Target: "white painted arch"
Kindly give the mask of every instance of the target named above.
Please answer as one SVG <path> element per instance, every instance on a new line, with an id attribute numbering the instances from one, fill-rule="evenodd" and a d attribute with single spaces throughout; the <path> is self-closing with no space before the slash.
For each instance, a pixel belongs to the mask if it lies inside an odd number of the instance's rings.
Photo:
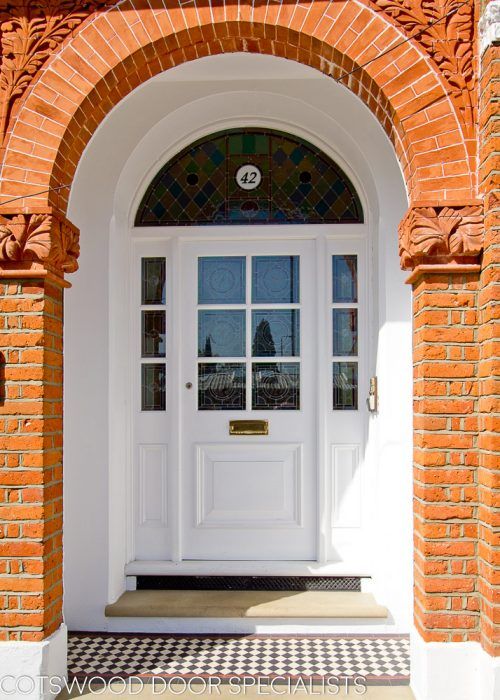
<path id="1" fill-rule="evenodd" d="M 127 485 L 130 408 L 127 390 L 128 356 L 122 340 L 130 321 L 128 311 L 130 231 L 136 209 L 149 182 L 163 164 L 191 142 L 216 131 L 241 126 L 271 127 L 300 136 L 317 146 L 341 166 L 356 187 L 362 200 L 372 248 L 372 366 L 383 388 L 378 416 L 370 420 L 368 451 L 373 462 L 371 555 L 366 561 L 379 602 L 388 605 L 393 617 L 387 628 L 406 632 L 411 626 L 411 293 L 398 266 L 397 226 L 407 206 L 403 178 L 392 147 L 383 130 L 365 106 L 346 89 L 318 72 L 283 59 L 247 54 L 213 56 L 172 69 L 140 86 L 112 110 L 94 135 L 82 156 L 73 184 L 68 216 L 81 230 L 80 270 L 72 278 L 73 288 L 66 294 L 65 350 L 65 617 L 70 629 L 107 630 L 104 605 L 117 598 L 125 586 L 125 566 L 129 559 L 127 509 L 130 497 Z M 347 623 L 345 630 L 362 630 Z"/>

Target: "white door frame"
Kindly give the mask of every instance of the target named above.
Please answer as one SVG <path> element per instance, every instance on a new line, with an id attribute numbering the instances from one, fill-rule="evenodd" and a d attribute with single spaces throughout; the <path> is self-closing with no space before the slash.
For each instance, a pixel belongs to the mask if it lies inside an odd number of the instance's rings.
<path id="1" fill-rule="evenodd" d="M 162 250 L 169 261 L 167 268 L 167 294 L 171 301 L 171 306 L 167 305 L 167 328 L 171 329 L 167 343 L 167 361 L 177 368 L 175 373 L 167 368 L 167 405 L 180 400 L 182 391 L 178 349 L 172 341 L 175 336 L 176 319 L 180 318 L 180 300 L 174 291 L 180 289 L 179 245 L 181 240 L 209 239 L 214 241 L 275 238 L 283 241 L 297 239 L 316 239 L 317 268 L 326 272 L 317 276 L 317 316 L 316 323 L 318 331 L 317 356 L 318 373 L 327 366 L 329 335 L 321 319 L 329 318 L 327 308 L 328 245 L 333 243 L 345 246 L 353 245 L 363 256 L 366 262 L 364 284 L 368 290 L 372 288 L 373 281 L 370 277 L 372 251 L 368 224 L 337 224 L 333 225 L 293 225 L 174 227 L 133 227 L 129 230 L 131 295 L 128 300 L 129 339 L 123 339 L 122 350 L 128 352 L 130 384 L 133 388 L 129 409 L 129 455 L 134 454 L 134 414 L 137 409 L 139 393 L 137 364 L 129 338 L 138 338 L 138 259 L 142 256 L 159 255 Z M 181 412 L 169 410 L 164 416 L 169 423 L 169 463 L 177 467 L 168 471 L 168 505 L 171 528 L 169 558 L 164 560 L 136 559 L 135 527 L 137 486 L 133 459 L 127 459 L 127 534 L 126 573 L 130 575 L 167 573 L 174 570 L 178 573 L 233 573 L 297 573 L 311 570 L 346 574 L 367 573 L 362 556 L 349 562 L 332 560 L 330 547 L 331 477 L 327 422 L 326 401 L 327 384 L 317 375 L 317 457 L 318 461 L 317 562 L 182 562 L 181 539 L 181 479 L 179 453 Z M 373 293 L 365 293 L 364 333 L 365 347 L 360 359 L 359 408 L 360 414 L 365 412 L 364 403 L 367 386 L 361 382 L 371 374 L 374 360 L 371 356 L 370 349 L 373 330 Z M 367 433 L 365 416 L 361 445 L 366 446 Z M 343 528 L 340 532 L 341 537 L 350 531 Z"/>

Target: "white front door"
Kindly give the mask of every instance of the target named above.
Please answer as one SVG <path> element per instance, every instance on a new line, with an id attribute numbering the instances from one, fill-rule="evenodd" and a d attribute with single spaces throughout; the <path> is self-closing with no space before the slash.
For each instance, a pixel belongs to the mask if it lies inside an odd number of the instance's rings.
<path id="1" fill-rule="evenodd" d="M 253 227 L 249 231 L 201 229 L 188 236 L 183 229 L 170 237 L 138 237 L 134 245 L 133 268 L 133 416 L 131 560 L 151 562 L 211 560 L 355 562 L 346 569 L 353 571 L 362 555 L 371 500 L 366 444 L 367 412 L 363 394 L 368 391 L 367 332 L 368 310 L 366 246 L 362 227 L 337 230 L 304 228 L 292 237 L 284 227 Z M 241 434 L 241 424 L 233 421 L 259 421 L 242 427 L 246 433 L 266 427 L 265 434 Z M 139 571 L 158 572 L 153 566 Z"/>
<path id="2" fill-rule="evenodd" d="M 315 240 L 257 240 L 223 241 L 201 239 L 181 242 L 181 310 L 180 314 L 181 362 L 181 547 L 183 560 L 314 560 L 317 554 L 317 463 L 315 342 L 316 314 Z M 237 434 L 242 431 L 268 434 Z"/>

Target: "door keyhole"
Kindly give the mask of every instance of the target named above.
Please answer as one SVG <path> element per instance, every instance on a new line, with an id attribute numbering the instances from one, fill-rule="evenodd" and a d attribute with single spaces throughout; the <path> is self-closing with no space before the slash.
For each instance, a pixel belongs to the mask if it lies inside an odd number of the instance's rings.
<path id="1" fill-rule="evenodd" d="M 186 388 L 187 389 L 191 389 L 193 385 L 192 382 L 186 382 L 185 386 Z"/>

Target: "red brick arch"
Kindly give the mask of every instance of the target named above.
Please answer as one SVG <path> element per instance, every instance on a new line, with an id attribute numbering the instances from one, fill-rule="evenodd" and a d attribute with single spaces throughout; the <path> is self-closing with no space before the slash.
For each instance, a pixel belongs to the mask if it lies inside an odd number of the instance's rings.
<path id="1" fill-rule="evenodd" d="M 37 77 L 15 119 L 6 147 L 0 192 L 0 202 L 71 182 L 82 152 L 100 122 L 123 97 L 147 79 L 171 67 L 204 56 L 237 51 L 269 54 L 292 59 L 338 79 L 405 37 L 384 14 L 352 0 L 337 0 L 299 5 L 265 1 L 258 5 L 197 2 L 165 9 L 163 3 L 134 0 L 91 18 L 57 51 Z M 396 148 L 411 200 L 461 201 L 474 193 L 474 181 L 466 141 L 442 80 L 431 60 L 417 44 L 409 41 L 343 80 L 344 84 L 363 100 L 379 121 Z M 25 199 L 28 206 L 52 204 L 65 211 L 69 190 Z"/>

